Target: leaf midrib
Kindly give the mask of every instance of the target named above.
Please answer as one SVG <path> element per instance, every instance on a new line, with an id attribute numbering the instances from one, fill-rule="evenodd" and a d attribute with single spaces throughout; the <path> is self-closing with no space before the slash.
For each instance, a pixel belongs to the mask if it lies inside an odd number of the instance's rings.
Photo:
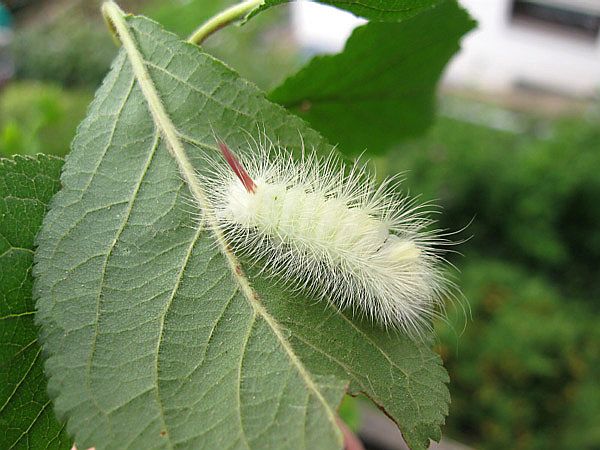
<path id="1" fill-rule="evenodd" d="M 236 281 L 240 290 L 252 308 L 255 315 L 259 316 L 266 322 L 307 387 L 315 396 L 323 406 L 327 416 L 341 444 L 341 434 L 338 428 L 334 412 L 325 399 L 310 375 L 292 348 L 275 319 L 268 313 L 247 279 L 236 256 L 231 252 L 223 235 L 218 226 L 213 209 L 196 177 L 194 169 L 186 154 L 185 150 L 179 139 L 179 133 L 165 110 L 152 79 L 146 68 L 146 63 L 132 36 L 123 14 L 117 6 L 111 3 L 105 6 L 107 14 L 111 20 L 127 55 L 137 82 L 145 99 L 158 131 L 163 137 L 171 154 L 177 163 L 180 173 L 203 213 L 208 229 L 212 230 L 219 248 L 227 261 L 232 276 Z"/>

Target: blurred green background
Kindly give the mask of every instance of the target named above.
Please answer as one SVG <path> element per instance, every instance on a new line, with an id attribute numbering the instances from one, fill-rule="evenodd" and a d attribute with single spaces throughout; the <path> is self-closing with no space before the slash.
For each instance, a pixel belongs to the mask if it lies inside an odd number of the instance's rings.
<path id="1" fill-rule="evenodd" d="M 380 174 L 404 172 L 409 191 L 442 206 L 439 223 L 442 228 L 453 231 L 467 228 L 456 235 L 456 240 L 467 240 L 455 248 L 462 254 L 449 256 L 459 270 L 454 274 L 468 304 L 466 315 L 461 306 L 449 307 L 448 321 L 437 323 L 437 347 L 451 375 L 452 407 L 444 433 L 470 446 L 487 449 L 600 449 L 600 333 L 599 320 L 600 270 L 600 112 L 597 105 L 590 105 L 576 113 L 551 117 L 535 110 L 519 111 L 499 107 L 493 100 L 447 92 L 440 95 L 441 113 L 426 135 L 402 144 L 374 161 Z M 101 20 L 97 1 L 15 2 L 15 30 L 10 49 L 14 63 L 14 75 L 0 89 L 0 155 L 47 153 L 64 155 L 94 93 L 117 50 Z M 287 8 L 275 8 L 243 26 L 224 29 L 208 41 L 205 48 L 266 90 L 276 85 L 306 60 L 292 39 Z M 231 2 L 222 0 L 135 0 L 121 2 L 124 9 L 148 15 L 182 37 L 188 35 L 196 25 Z M 508 115 L 519 127 L 497 127 L 498 117 Z M 343 406 L 356 427 L 351 404 Z"/>

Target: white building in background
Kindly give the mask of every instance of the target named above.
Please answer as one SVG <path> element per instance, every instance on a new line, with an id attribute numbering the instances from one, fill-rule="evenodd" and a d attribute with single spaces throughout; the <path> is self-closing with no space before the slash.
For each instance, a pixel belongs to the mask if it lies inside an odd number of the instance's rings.
<path id="1" fill-rule="evenodd" d="M 366 22 L 349 13 L 333 7 L 310 1 L 297 1 L 290 4 L 292 15 L 292 24 L 295 36 L 300 45 L 312 53 L 336 53 L 342 50 L 347 39 L 350 35 L 354 28 Z"/>
<path id="2" fill-rule="evenodd" d="M 446 73 L 446 82 L 483 90 L 502 91 L 524 88 L 559 93 L 580 97 L 591 97 L 600 94 L 600 0 L 461 0 L 461 2 L 479 22 L 479 28 L 466 37 L 463 42 L 463 50 L 454 58 Z"/>
<path id="3" fill-rule="evenodd" d="M 469 88 L 490 92 L 507 92 L 525 89 L 583 98 L 599 97 L 600 93 L 600 0 L 458 0 L 479 23 L 479 28 L 463 39 L 462 50 L 451 62 L 446 70 L 445 81 L 447 85 Z M 301 2 L 294 5 L 293 14 L 296 34 L 301 44 L 312 50 L 331 52 L 340 50 L 351 30 L 362 22 L 351 15 L 316 3 Z"/>

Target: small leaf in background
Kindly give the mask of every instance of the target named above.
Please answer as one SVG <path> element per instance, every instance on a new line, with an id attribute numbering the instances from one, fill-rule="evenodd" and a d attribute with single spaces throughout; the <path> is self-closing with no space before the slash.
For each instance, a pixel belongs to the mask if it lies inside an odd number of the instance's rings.
<path id="1" fill-rule="evenodd" d="M 332 147 L 298 118 L 265 99 L 262 93 L 220 62 L 140 16 L 114 19 L 124 46 L 79 129 L 62 175 L 63 188 L 53 201 L 38 240 L 35 292 L 45 351 L 49 353 L 47 373 L 57 412 L 65 420 L 79 447 L 114 448 L 169 448 L 330 449 L 343 447 L 335 412 L 345 392 L 368 395 L 399 425 L 412 449 L 426 449 L 430 439 L 439 440 L 448 405 L 447 375 L 428 343 L 419 343 L 350 317 L 311 299 L 292 294 L 245 263 L 238 266 L 234 254 L 197 217 L 198 211 L 190 205 L 190 192 L 204 189 L 196 178 L 186 178 L 182 165 L 202 172 L 208 156 L 217 152 L 213 131 L 237 151 L 248 151 L 246 132 L 263 128 L 267 136 L 294 151 L 306 146 L 326 155 Z"/>
<path id="2" fill-rule="evenodd" d="M 32 297 L 32 275 L 34 239 L 40 227 L 50 199 L 60 186 L 59 175 L 63 160 L 40 155 L 34 158 L 17 157 L 13 160 L 0 159 L 0 287 L 0 387 L 0 449 L 34 448 L 55 449 L 67 449 L 71 447 L 71 441 L 55 418 L 46 390 L 46 381 L 43 371 L 43 360 L 37 338 L 38 328 L 34 323 L 34 303 Z"/>
<path id="3" fill-rule="evenodd" d="M 270 93 L 269 98 L 291 110 L 306 120 L 332 142 L 339 144 L 343 153 L 356 154 L 366 150 L 372 153 L 381 153 L 405 138 L 420 134 L 431 124 L 434 115 L 436 85 L 448 60 L 459 48 L 459 39 L 474 26 L 474 22 L 454 0 L 438 0 L 411 2 L 413 8 L 401 9 L 406 2 L 395 2 L 395 7 L 389 7 L 390 12 L 384 12 L 384 2 L 371 0 L 366 2 L 327 2 L 372 19 L 370 22 L 356 29 L 347 42 L 344 50 L 340 54 L 315 57 L 296 74 L 287 79 Z"/>

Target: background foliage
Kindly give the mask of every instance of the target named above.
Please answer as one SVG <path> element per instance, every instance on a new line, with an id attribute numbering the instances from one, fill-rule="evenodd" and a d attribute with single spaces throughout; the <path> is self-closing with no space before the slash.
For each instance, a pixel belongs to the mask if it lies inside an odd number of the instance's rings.
<path id="1" fill-rule="evenodd" d="M 92 96 L 88 90 L 82 89 L 67 89 L 59 85 L 32 81 L 24 81 L 10 83 L 0 95 L 0 155 L 5 156 L 16 154 L 30 154 L 43 153 L 63 156 L 68 152 L 70 143 L 74 136 L 76 126 L 84 115 Z"/>
<path id="2" fill-rule="evenodd" d="M 600 283 L 596 275 L 600 252 L 600 205 L 599 198 L 600 138 L 596 115 L 548 121 L 532 115 L 525 118 L 528 125 L 523 133 L 509 133 L 441 116 L 426 135 L 400 145 L 375 159 L 380 173 L 406 172 L 406 185 L 413 194 L 422 193 L 425 199 L 438 199 L 444 210 L 439 217 L 443 227 L 456 230 L 473 221 L 460 237 L 473 237 L 459 249 L 465 256 L 452 258 L 462 271 L 458 279 L 473 313 L 466 326 L 461 311 L 451 311 L 449 325 L 439 324 L 439 350 L 450 373 L 453 403 L 445 433 L 482 449 L 556 449 L 569 448 L 594 449 L 600 447 L 597 419 L 600 415 L 599 368 L 598 298 Z M 96 84 L 102 79 L 116 50 L 96 17 L 96 4 L 92 14 L 77 19 L 90 25 L 79 27 L 77 38 L 70 37 L 68 20 L 62 19 L 17 31 L 36 45 L 23 45 L 15 38 L 15 54 L 19 78 L 45 80 L 34 85 L 13 83 L 0 94 L 0 149 L 4 154 L 45 152 L 63 154 Z M 240 28 L 227 29 L 207 42 L 207 48 L 264 89 L 271 88 L 302 63 L 303 55 L 291 52 L 279 23 L 285 19 L 285 10 L 275 8 Z M 184 36 L 203 18 L 204 7 L 218 9 L 227 2 L 194 0 L 184 3 L 174 1 L 142 2 L 137 9 L 165 23 L 166 27 Z M 68 43 L 54 46 L 45 37 L 56 26 L 54 39 Z M 94 43 L 94 55 L 86 59 L 88 41 Z"/>
<path id="3" fill-rule="evenodd" d="M 444 207 L 439 217 L 441 227 L 454 230 L 471 223 L 461 236 L 470 239 L 459 247 L 464 256 L 452 258 L 461 271 L 459 278 L 472 318 L 466 324 L 463 310 L 451 310 L 448 324 L 439 323 L 439 348 L 452 379 L 450 387 L 453 401 L 447 431 L 478 448 L 506 449 L 596 448 L 600 440 L 594 420 L 600 413 L 598 378 L 600 343 L 597 326 L 599 281 L 597 275 L 600 204 L 596 200 L 600 194 L 597 171 L 600 166 L 600 136 L 595 118 L 568 118 L 550 122 L 531 116 L 529 131 L 520 135 L 441 117 L 425 137 L 403 145 L 394 154 L 379 160 L 380 165 L 392 166 L 392 170 L 406 170 L 406 185 L 426 199 L 436 199 Z"/>
<path id="4" fill-rule="evenodd" d="M 424 200 L 438 200 L 444 209 L 438 220 L 443 228 L 457 229 L 472 221 L 465 235 L 473 237 L 460 247 L 462 253 L 474 252 L 528 267 L 529 272 L 542 274 L 548 282 L 555 283 L 567 296 L 580 298 L 592 308 L 597 306 L 600 284 L 597 275 L 597 263 L 600 259 L 600 202 L 600 179 L 597 175 L 600 164 L 600 130 L 597 125 L 597 115 L 574 117 L 548 121 L 530 116 L 530 131 L 519 133 L 494 130 L 482 126 L 441 117 L 424 138 L 403 144 L 391 155 L 380 160 L 381 166 L 391 167 L 392 171 L 406 171 L 407 187 L 423 195 Z"/>
<path id="5" fill-rule="evenodd" d="M 0 376 L 2 380 L 0 387 L 0 427 L 2 431 L 0 442 L 3 448 L 34 448 L 42 442 L 45 448 L 70 449 L 71 440 L 64 430 L 64 425 L 56 420 L 46 389 L 47 385 L 42 363 L 42 351 L 38 341 L 38 328 L 34 323 L 35 304 L 32 295 L 33 279 L 31 273 L 34 251 L 34 239 L 40 227 L 49 202 L 60 186 L 58 178 L 62 167 L 62 159 L 41 155 L 35 158 L 17 156 L 14 160 L 0 159 L 0 287 Z"/>

